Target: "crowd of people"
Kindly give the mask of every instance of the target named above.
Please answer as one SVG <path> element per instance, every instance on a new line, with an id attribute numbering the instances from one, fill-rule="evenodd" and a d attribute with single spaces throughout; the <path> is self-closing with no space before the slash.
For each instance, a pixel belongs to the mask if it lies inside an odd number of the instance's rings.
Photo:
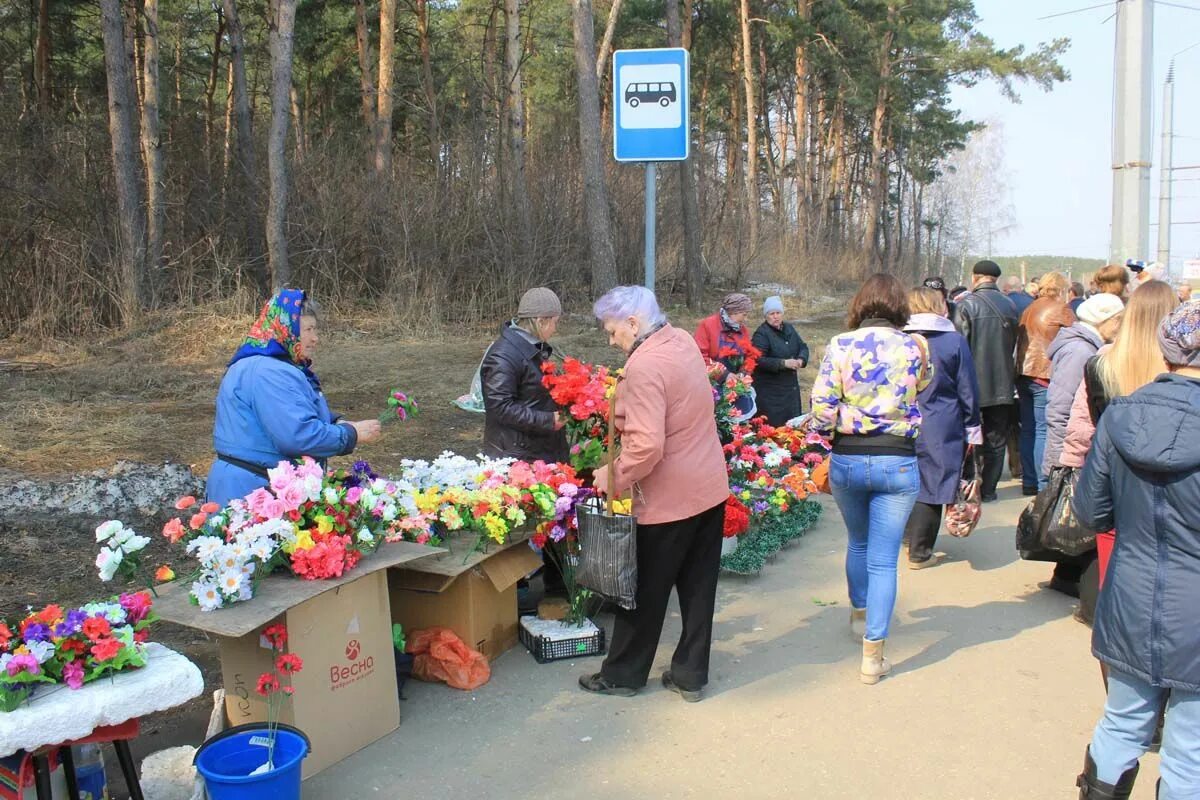
<path id="1" fill-rule="evenodd" d="M 1091 570 L 1103 586 L 1094 615 L 1093 652 L 1101 663 L 1109 699 L 1078 779 L 1081 798 L 1127 798 L 1162 715 L 1160 800 L 1200 797 L 1200 516 L 1200 304 L 1186 291 L 1113 265 L 1097 272 L 1088 289 L 1053 271 L 1026 286 L 988 259 L 974 265 L 971 290 L 932 277 L 913 290 L 885 273 L 870 277 L 851 300 L 846 331 L 828 342 L 813 385 L 809 414 L 804 417 L 798 372 L 809 366 L 810 348 L 788 321 L 780 296 L 762 303 L 763 322 L 751 333 L 752 300 L 731 293 L 693 335 L 670 324 L 650 289 L 618 286 L 596 301 L 593 310 L 611 345 L 627 356 L 612 412 L 621 447 L 593 478 L 598 493 L 630 498 L 637 519 L 638 575 L 636 608 L 616 610 L 609 651 L 599 671 L 578 679 L 584 691 L 631 697 L 648 682 L 672 590 L 678 593 L 683 631 L 661 684 L 691 702 L 701 700 L 708 676 L 724 514 L 729 488 L 709 377 L 714 364 L 753 375 L 755 389 L 744 415 L 763 415 L 771 425 L 798 424 L 830 440 L 829 484 L 847 530 L 845 566 L 852 630 L 862 649 L 859 679 L 873 685 L 891 670 L 884 653 L 896 601 L 898 563 L 905 538 L 911 570 L 937 566 L 935 543 L 945 514 L 966 480 L 977 479 L 982 503 L 995 501 L 1005 464 L 1028 496 L 1044 490 L 1054 469 L 1077 470 L 1073 510 L 1083 525 L 1098 532 L 1096 552 L 1059 559 L 1047 588 L 1078 596 L 1083 575 Z M 285 289 L 272 298 L 229 364 L 218 395 L 208 499 L 221 504 L 267 483 L 266 468 L 286 458 L 342 456 L 380 435 L 378 421 L 347 422 L 331 413 L 310 362 L 317 345 L 318 308 L 303 292 Z M 490 456 L 563 461 L 568 457 L 563 418 L 540 379 L 563 308 L 553 290 L 528 290 L 481 362 L 485 450 Z"/>

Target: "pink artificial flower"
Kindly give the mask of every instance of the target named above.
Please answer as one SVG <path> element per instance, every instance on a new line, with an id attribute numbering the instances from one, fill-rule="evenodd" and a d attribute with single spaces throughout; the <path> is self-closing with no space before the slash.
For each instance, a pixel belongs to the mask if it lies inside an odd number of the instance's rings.
<path id="1" fill-rule="evenodd" d="M 83 667 L 79 661 L 73 660 L 64 664 L 62 672 L 65 681 L 71 689 L 76 690 L 82 687 L 84 680 L 84 671 Z"/>
<path id="2" fill-rule="evenodd" d="M 512 464 L 509 471 L 509 482 L 514 486 L 518 488 L 527 488 L 530 484 L 534 482 L 534 471 L 528 463 L 521 461 L 517 461 Z"/>
<path id="3" fill-rule="evenodd" d="M 357 504 L 362 495 L 362 491 L 361 487 L 355 486 L 346 491 L 346 501 L 349 505 L 353 505 Z"/>
<path id="4" fill-rule="evenodd" d="M 120 606 L 126 611 L 128 623 L 136 624 L 144 619 L 149 613 L 152 603 L 149 592 L 143 591 L 121 595 L 119 599 Z"/>
<path id="5" fill-rule="evenodd" d="M 308 496 L 301 483 L 297 482 L 291 483 L 277 490 L 277 498 L 279 503 L 282 507 L 282 511 L 285 512 L 299 509 L 306 500 Z"/>
<path id="6" fill-rule="evenodd" d="M 267 489 L 259 487 L 244 498 L 248 508 L 255 516 L 266 519 L 273 518 L 273 515 L 267 513 L 267 506 L 276 502 L 276 498 Z"/>
<path id="7" fill-rule="evenodd" d="M 41 669 L 36 657 L 30 654 L 19 654 L 12 657 L 6 665 L 6 670 L 9 675 L 14 677 L 23 671 L 27 672 L 32 675 L 40 675 Z"/>
<path id="8" fill-rule="evenodd" d="M 294 470 L 295 474 L 299 479 L 311 478 L 324 479 L 324 473 L 320 464 L 310 457 L 305 456 L 301 465 Z"/>

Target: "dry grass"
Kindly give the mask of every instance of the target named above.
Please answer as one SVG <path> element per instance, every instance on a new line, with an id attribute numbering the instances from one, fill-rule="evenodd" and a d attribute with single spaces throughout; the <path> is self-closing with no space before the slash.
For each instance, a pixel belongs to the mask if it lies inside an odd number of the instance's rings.
<path id="1" fill-rule="evenodd" d="M 34 476 L 60 475 L 107 467 L 119 460 L 186 463 L 202 474 L 211 462 L 212 404 L 226 361 L 253 320 L 247 315 L 209 312 L 155 314 L 133 331 L 82 341 L 0 340 L 0 357 L 45 364 L 39 371 L 0 375 L 0 432 L 0 461 L 8 471 Z M 408 423 L 389 426 L 381 440 L 355 453 L 385 471 L 392 471 L 402 457 L 430 457 L 446 449 L 473 454 L 481 441 L 482 417 L 456 409 L 452 401 L 468 390 L 474 372 L 497 327 L 440 330 L 422 338 L 394 333 L 402 327 L 396 318 L 385 315 L 341 317 L 331 313 L 324 329 L 316 366 L 332 408 L 353 419 L 376 417 L 391 387 L 401 387 L 419 400 L 422 414 Z M 554 343 L 558 352 L 601 363 L 620 363 L 621 355 L 609 348 L 589 316 L 569 316 Z M 797 327 L 819 356 L 819 348 L 841 323 L 827 314 L 834 309 L 796 308 L 801 313 L 826 313 Z M 674 308 L 670 314 L 675 324 L 692 329 L 699 317 Z M 806 370 L 801 381 L 809 384 L 814 370 Z"/>

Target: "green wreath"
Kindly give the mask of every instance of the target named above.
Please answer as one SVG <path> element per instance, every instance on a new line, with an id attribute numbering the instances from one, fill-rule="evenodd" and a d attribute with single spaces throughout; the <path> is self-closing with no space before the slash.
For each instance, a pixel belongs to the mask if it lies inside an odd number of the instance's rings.
<path id="1" fill-rule="evenodd" d="M 815 501 L 806 500 L 791 506 L 786 513 L 761 516 L 753 520 L 749 530 L 740 537 L 737 549 L 732 553 L 721 558 L 721 569 L 732 573 L 746 575 L 759 574 L 768 559 L 777 553 L 784 545 L 801 537 L 816 523 L 822 513 L 822 506 Z"/>

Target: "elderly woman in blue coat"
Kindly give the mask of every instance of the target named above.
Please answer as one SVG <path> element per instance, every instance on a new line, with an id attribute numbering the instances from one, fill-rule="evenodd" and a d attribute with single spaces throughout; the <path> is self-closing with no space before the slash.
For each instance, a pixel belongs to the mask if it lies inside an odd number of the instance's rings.
<path id="1" fill-rule="evenodd" d="M 1100 417 L 1093 443 L 1071 503 L 1082 525 L 1094 531 L 1117 530 L 1114 550 L 1096 610 L 1092 641 L 1093 654 L 1108 667 L 1106 708 L 1086 752 L 1084 772 L 1077 778 L 1081 798 L 1130 798 L 1142 756 L 1150 745 L 1161 709 L 1166 707 L 1159 766 L 1158 800 L 1193 800 L 1200 797 L 1200 527 L 1197 522 L 1200 505 L 1200 300 L 1180 305 L 1159 327 L 1158 341 L 1170 372 L 1125 397 L 1115 398 Z"/>
<path id="2" fill-rule="evenodd" d="M 942 293 L 933 288 L 921 287 L 909 293 L 910 316 L 905 332 L 922 334 L 928 343 L 934 379 L 917 397 L 923 422 L 916 446 L 921 490 L 907 524 L 905 534 L 909 541 L 909 569 L 922 569 L 939 563 L 933 551 L 945 506 L 955 502 L 967 444 L 982 445 L 981 423 L 976 372 L 968 342 L 948 318 L 948 309 Z"/>
<path id="3" fill-rule="evenodd" d="M 282 461 L 308 456 L 318 460 L 352 452 L 359 443 L 372 441 L 380 436 L 380 422 L 373 420 L 354 422 L 340 421 L 332 415 L 310 363 L 318 344 L 317 309 L 302 290 L 284 289 L 266 303 L 259 317 L 229 363 L 218 392 L 213 442 L 217 457 L 209 473 L 206 490 L 207 500 L 223 505 L 268 484 L 267 471 Z"/>

